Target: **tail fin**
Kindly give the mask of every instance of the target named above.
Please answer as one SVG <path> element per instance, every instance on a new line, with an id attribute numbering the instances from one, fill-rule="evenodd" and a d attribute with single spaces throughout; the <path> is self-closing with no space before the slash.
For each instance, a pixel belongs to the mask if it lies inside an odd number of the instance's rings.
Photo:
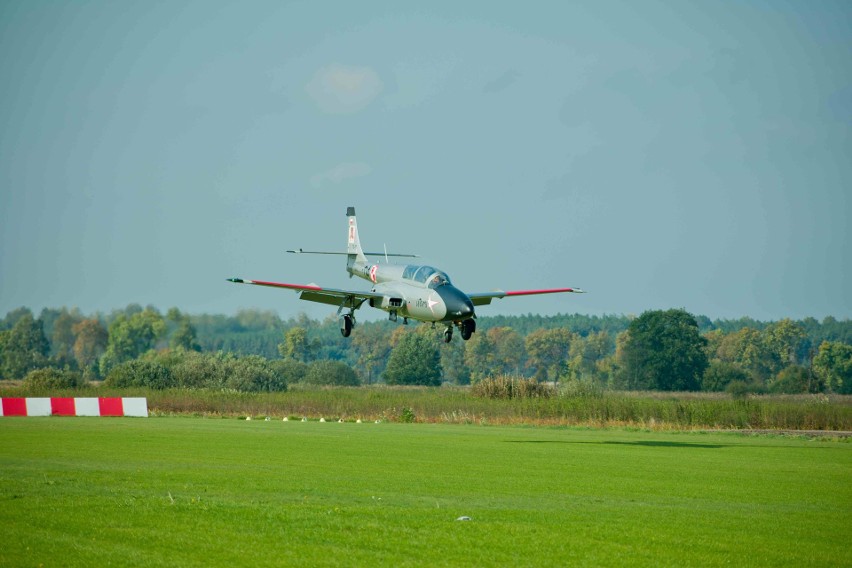
<path id="1" fill-rule="evenodd" d="M 347 262 L 347 268 L 352 274 L 352 270 L 355 265 L 361 265 L 365 266 L 368 263 L 361 246 L 358 232 L 354 206 L 347 207 L 348 227 Z"/>

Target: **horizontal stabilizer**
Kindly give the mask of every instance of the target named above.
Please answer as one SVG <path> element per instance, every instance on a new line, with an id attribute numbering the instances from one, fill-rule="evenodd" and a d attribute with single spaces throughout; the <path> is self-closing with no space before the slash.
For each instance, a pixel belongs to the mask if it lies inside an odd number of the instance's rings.
<path id="1" fill-rule="evenodd" d="M 306 251 L 302 249 L 296 250 L 287 250 L 286 253 L 303 254 L 311 254 L 334 255 L 347 255 L 350 253 L 344 252 L 314 251 Z M 363 255 L 376 256 L 401 257 L 414 258 L 418 258 L 420 255 L 412 254 L 387 253 L 381 252 L 364 252 Z"/>

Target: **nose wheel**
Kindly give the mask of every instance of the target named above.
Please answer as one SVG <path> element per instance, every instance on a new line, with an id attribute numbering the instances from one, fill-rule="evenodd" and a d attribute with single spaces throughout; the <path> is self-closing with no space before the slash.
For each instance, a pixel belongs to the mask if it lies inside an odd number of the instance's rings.
<path id="1" fill-rule="evenodd" d="M 446 343 L 450 343 L 452 339 L 453 334 L 453 330 L 451 326 L 448 326 L 445 331 L 444 334 L 444 342 Z"/>

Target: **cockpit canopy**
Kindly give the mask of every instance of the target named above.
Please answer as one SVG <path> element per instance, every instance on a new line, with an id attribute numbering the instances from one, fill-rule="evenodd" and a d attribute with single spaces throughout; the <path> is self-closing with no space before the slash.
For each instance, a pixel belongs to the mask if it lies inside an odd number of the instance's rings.
<path id="1" fill-rule="evenodd" d="M 430 288 L 436 288 L 445 284 L 450 284 L 450 280 L 447 274 L 431 266 L 409 265 L 404 269 L 403 278 L 416 281 L 425 284 Z"/>

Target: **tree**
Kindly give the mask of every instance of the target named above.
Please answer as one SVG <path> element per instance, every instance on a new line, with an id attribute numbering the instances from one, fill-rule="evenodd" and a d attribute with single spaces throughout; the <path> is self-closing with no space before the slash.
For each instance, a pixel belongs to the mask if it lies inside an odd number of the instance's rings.
<path id="1" fill-rule="evenodd" d="M 279 330 L 283 328 L 283 323 L 278 315 L 272 311 L 263 311 L 251 309 L 239 310 L 236 316 L 237 321 L 243 330 Z"/>
<path id="2" fill-rule="evenodd" d="M 615 373 L 612 377 L 612 386 L 617 389 L 636 390 L 646 390 L 654 388 L 647 375 L 640 372 L 641 367 L 640 350 L 633 348 L 629 329 L 617 334 L 616 339 Z"/>
<path id="3" fill-rule="evenodd" d="M 359 330 L 351 339 L 352 347 L 357 352 L 357 365 L 368 384 L 372 384 L 374 377 L 378 378 L 380 370 L 384 367 L 390 352 L 390 333 L 388 328 L 378 324 L 362 326 Z"/>
<path id="4" fill-rule="evenodd" d="M 706 341 L 699 333 L 697 323 L 692 315 L 681 309 L 673 309 L 665 311 L 647 311 L 631 322 L 622 352 L 621 364 L 623 371 L 629 378 L 628 383 L 638 387 L 649 386 L 653 389 L 671 391 L 682 390 L 691 391 L 700 389 L 702 377 L 708 365 L 707 355 L 704 350 Z"/>
<path id="5" fill-rule="evenodd" d="M 813 370 L 825 385 L 829 391 L 844 394 L 852 394 L 852 346 L 839 342 L 825 341 L 820 344 L 818 352 L 813 361 Z"/>
<path id="6" fill-rule="evenodd" d="M 7 379 L 22 379 L 29 371 L 46 366 L 48 362 L 49 344 L 43 330 L 43 322 L 34 319 L 31 313 L 24 313 L 16 322 L 10 331 L 4 333 L 2 349 L 2 369 L 0 369 L 0 377 Z"/>
<path id="7" fill-rule="evenodd" d="M 614 345 L 611 336 L 606 332 L 602 331 L 590 334 L 587 338 L 576 338 L 571 342 L 570 353 L 571 371 L 573 377 L 579 379 L 596 380 L 605 383 L 608 377 L 605 367 L 601 365 L 605 358 L 612 353 Z"/>
<path id="8" fill-rule="evenodd" d="M 154 347 L 158 339 L 164 336 L 166 332 L 166 322 L 159 313 L 147 307 L 144 311 L 135 313 L 131 316 L 120 315 L 110 324 L 107 349 L 100 362 L 102 376 L 106 376 L 111 368 L 117 364 L 134 359 Z"/>
<path id="9" fill-rule="evenodd" d="M 441 382 L 441 373 L 440 354 L 433 339 L 422 334 L 409 332 L 401 336 L 392 350 L 384 375 L 385 382 L 392 385 L 414 385 L 439 386 Z"/>
<path id="10" fill-rule="evenodd" d="M 497 374 L 507 374 L 520 375 L 526 358 L 526 350 L 524 340 L 512 327 L 491 327 L 487 332 L 488 338 L 493 347 L 493 366 L 492 373 Z"/>
<path id="11" fill-rule="evenodd" d="M 73 348 L 74 356 L 80 369 L 92 369 L 95 363 L 106 350 L 108 335 L 107 331 L 101 323 L 96 319 L 85 319 L 73 326 L 73 333 L 75 337 Z"/>
<path id="12" fill-rule="evenodd" d="M 6 347 L 10 333 L 10 330 L 0 330 L 0 380 L 5 379 L 5 355 Z"/>
<path id="13" fill-rule="evenodd" d="M 440 362 L 443 374 L 443 380 L 459 385 L 471 384 L 471 372 L 465 361 L 466 348 L 468 343 L 481 334 L 476 333 L 468 342 L 460 341 L 452 341 L 448 343 L 441 342 L 439 347 L 440 355 Z"/>
<path id="14" fill-rule="evenodd" d="M 617 358 L 615 353 L 611 353 L 611 354 L 601 359 L 595 363 L 595 376 L 600 384 L 604 386 L 613 385 L 616 375 L 617 377 L 618 371 Z"/>
<path id="15" fill-rule="evenodd" d="M 201 349 L 197 341 L 195 328 L 193 327 L 188 318 L 186 318 L 178 324 L 177 328 L 173 333 L 169 341 L 170 348 L 180 348 L 189 351 L 200 351 Z"/>
<path id="16" fill-rule="evenodd" d="M 470 381 L 474 384 L 494 374 L 494 363 L 495 355 L 493 342 L 487 333 L 475 333 L 464 345 L 464 362 L 470 372 Z"/>
<path id="17" fill-rule="evenodd" d="M 779 369 L 785 367 L 798 364 L 805 359 L 810 346 L 802 326 L 788 319 L 783 319 L 768 326 L 763 333 L 765 344 L 775 355 L 779 363 Z"/>
<path id="18" fill-rule="evenodd" d="M 168 311 L 165 319 L 173 325 L 169 326 L 174 328 L 169 339 L 169 346 L 173 349 L 182 349 L 188 351 L 200 351 L 201 348 L 197 340 L 197 335 L 195 327 L 192 324 L 188 315 L 182 314 L 178 308 L 172 307 Z"/>
<path id="19" fill-rule="evenodd" d="M 67 312 L 67 308 L 58 309 L 45 307 L 40 312 L 37 319 L 42 322 L 43 330 L 45 335 L 51 344 L 51 355 L 54 353 L 53 348 L 53 338 L 54 326 L 57 320 L 63 312 Z"/>
<path id="20" fill-rule="evenodd" d="M 752 328 L 741 328 L 740 330 L 729 334 L 722 338 L 716 353 L 719 360 L 728 363 L 739 365 L 749 373 L 753 381 L 759 385 L 764 385 L 774 373 L 780 369 L 780 362 L 777 356 L 767 345 L 761 332 Z"/>
<path id="21" fill-rule="evenodd" d="M 303 327 L 298 326 L 292 328 L 285 333 L 284 340 L 278 347 L 280 353 L 283 358 L 289 358 L 306 363 L 312 361 L 315 357 L 317 345 L 309 340 L 307 330 Z"/>
<path id="22" fill-rule="evenodd" d="M 0 321 L 0 330 L 11 330 L 20 319 L 27 316 L 34 318 L 32 311 L 28 308 L 24 307 L 20 307 L 8 312 L 2 321 Z"/>
<path id="23" fill-rule="evenodd" d="M 166 316 L 166 320 L 170 321 L 174 323 L 178 323 L 184 319 L 184 315 L 181 312 L 178 307 L 172 307 L 167 311 Z"/>
<path id="24" fill-rule="evenodd" d="M 63 309 L 53 323 L 51 337 L 51 342 L 52 352 L 59 361 L 70 359 L 74 357 L 73 349 L 76 338 L 74 331 L 74 326 L 79 323 L 82 319 L 78 312 L 72 313 L 63 308 Z"/>
<path id="25" fill-rule="evenodd" d="M 565 327 L 550 329 L 539 329 L 529 334 L 525 340 L 525 344 L 528 357 L 528 365 L 535 369 L 535 378 L 540 381 L 547 380 L 558 380 L 566 369 L 570 353 L 571 343 L 577 336 Z"/>
<path id="26" fill-rule="evenodd" d="M 723 340 L 727 335 L 720 329 L 715 329 L 703 334 L 703 335 L 706 340 L 705 350 L 709 360 L 718 359 L 718 352 Z"/>

